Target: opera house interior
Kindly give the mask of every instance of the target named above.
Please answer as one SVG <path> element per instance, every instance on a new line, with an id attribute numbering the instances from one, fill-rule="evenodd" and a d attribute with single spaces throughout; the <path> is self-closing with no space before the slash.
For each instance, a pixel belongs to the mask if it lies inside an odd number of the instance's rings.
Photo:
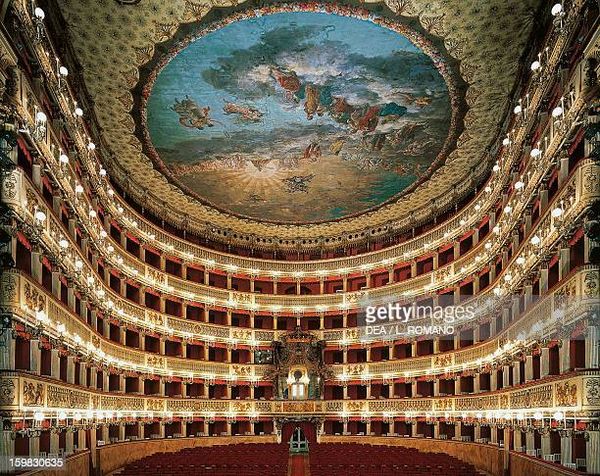
<path id="1" fill-rule="evenodd" d="M 0 0 L 0 473 L 46 476 L 346 476 L 495 476 L 600 474 L 600 1 L 587 0 Z"/>

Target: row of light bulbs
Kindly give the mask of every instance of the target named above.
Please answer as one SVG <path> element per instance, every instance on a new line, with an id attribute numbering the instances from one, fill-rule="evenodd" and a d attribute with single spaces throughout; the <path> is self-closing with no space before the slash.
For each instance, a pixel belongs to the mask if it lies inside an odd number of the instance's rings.
<path id="1" fill-rule="evenodd" d="M 139 419 L 152 420 L 155 418 L 161 418 L 167 420 L 173 420 L 173 418 L 178 417 L 184 420 L 192 420 L 194 416 L 210 420 L 217 418 L 220 414 L 216 412 L 203 412 L 199 413 L 189 412 L 165 412 L 143 411 L 127 411 L 95 410 L 89 409 L 71 410 L 59 409 L 55 412 L 48 414 L 41 410 L 35 410 L 32 415 L 32 420 L 36 423 L 41 426 L 45 420 L 56 421 L 58 424 L 65 423 L 70 419 L 75 423 L 79 423 L 84 421 L 88 423 L 115 420 Z M 260 419 L 261 413 L 256 410 L 244 415 L 234 411 L 223 412 L 222 416 L 229 419 L 234 419 L 245 416 L 251 421 Z"/>

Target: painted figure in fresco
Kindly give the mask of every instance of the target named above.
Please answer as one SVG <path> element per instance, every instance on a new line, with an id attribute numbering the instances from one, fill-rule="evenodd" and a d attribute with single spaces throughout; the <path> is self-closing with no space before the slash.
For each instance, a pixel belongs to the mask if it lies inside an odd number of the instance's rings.
<path id="1" fill-rule="evenodd" d="M 371 106 L 364 110 L 355 110 L 350 116 L 350 120 L 349 124 L 354 132 L 360 131 L 365 132 L 369 132 L 375 130 L 379 121 L 379 115 L 380 107 L 376 106 Z"/>
<path id="2" fill-rule="evenodd" d="M 297 75 L 294 71 L 285 71 L 275 68 L 271 68 L 271 75 L 279 84 L 286 92 L 286 96 L 290 98 L 294 98 L 296 93 L 300 90 L 301 84 L 299 79 Z"/>
<path id="3" fill-rule="evenodd" d="M 305 97 L 304 110 L 306 114 L 308 120 L 312 120 L 315 114 L 319 116 L 323 116 L 325 109 L 320 100 L 319 89 L 318 87 L 308 84 L 305 87 Z"/>
<path id="4" fill-rule="evenodd" d="M 194 128 L 200 130 L 204 129 L 204 127 L 214 127 L 214 121 L 209 116 L 210 108 L 209 106 L 201 107 L 187 96 L 182 100 L 175 99 L 175 104 L 170 108 L 179 115 L 179 123 L 183 126 L 189 128 Z"/>
<path id="5" fill-rule="evenodd" d="M 317 142 L 313 142 L 305 149 L 303 158 L 308 159 L 314 162 L 315 161 L 322 155 L 320 146 Z"/>
<path id="6" fill-rule="evenodd" d="M 238 114 L 240 118 L 244 121 L 255 122 L 259 122 L 264 114 L 255 108 L 242 106 L 231 102 L 226 101 L 223 110 L 226 114 Z"/>

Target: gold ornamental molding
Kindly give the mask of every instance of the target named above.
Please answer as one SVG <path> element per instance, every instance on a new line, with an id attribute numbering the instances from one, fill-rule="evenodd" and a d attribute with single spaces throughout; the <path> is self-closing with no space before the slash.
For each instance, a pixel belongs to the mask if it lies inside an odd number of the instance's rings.
<path id="1" fill-rule="evenodd" d="M 541 411 L 550 413 L 560 409 L 584 418 L 598 409 L 600 372 L 589 370 L 553 378 L 551 382 L 543 380 L 529 383 L 519 388 L 473 395 L 423 398 L 368 400 L 317 400 L 295 401 L 257 400 L 216 400 L 129 395 L 92 391 L 42 377 L 23 375 L 17 372 L 0 376 L 0 389 L 8 389 L 1 394 L 5 411 L 10 411 L 16 419 L 27 412 L 44 411 L 50 416 L 60 411 L 78 412 L 93 411 L 118 411 L 124 413 L 123 418 L 142 417 L 149 413 L 158 418 L 181 416 L 203 417 L 210 413 L 214 416 L 249 415 L 271 416 L 295 414 L 321 414 L 339 418 L 339 414 L 375 417 L 392 416 L 402 417 L 409 412 L 413 416 L 442 416 L 446 414 L 474 419 L 477 412 L 502 411 L 526 412 Z"/>

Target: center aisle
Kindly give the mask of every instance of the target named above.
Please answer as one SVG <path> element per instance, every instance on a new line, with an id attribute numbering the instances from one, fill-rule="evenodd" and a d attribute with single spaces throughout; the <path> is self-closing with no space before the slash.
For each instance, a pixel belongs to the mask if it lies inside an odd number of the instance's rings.
<path id="1" fill-rule="evenodd" d="M 288 465 L 288 476 L 310 476 L 310 471 L 309 454 L 304 453 L 302 454 L 290 454 Z"/>

